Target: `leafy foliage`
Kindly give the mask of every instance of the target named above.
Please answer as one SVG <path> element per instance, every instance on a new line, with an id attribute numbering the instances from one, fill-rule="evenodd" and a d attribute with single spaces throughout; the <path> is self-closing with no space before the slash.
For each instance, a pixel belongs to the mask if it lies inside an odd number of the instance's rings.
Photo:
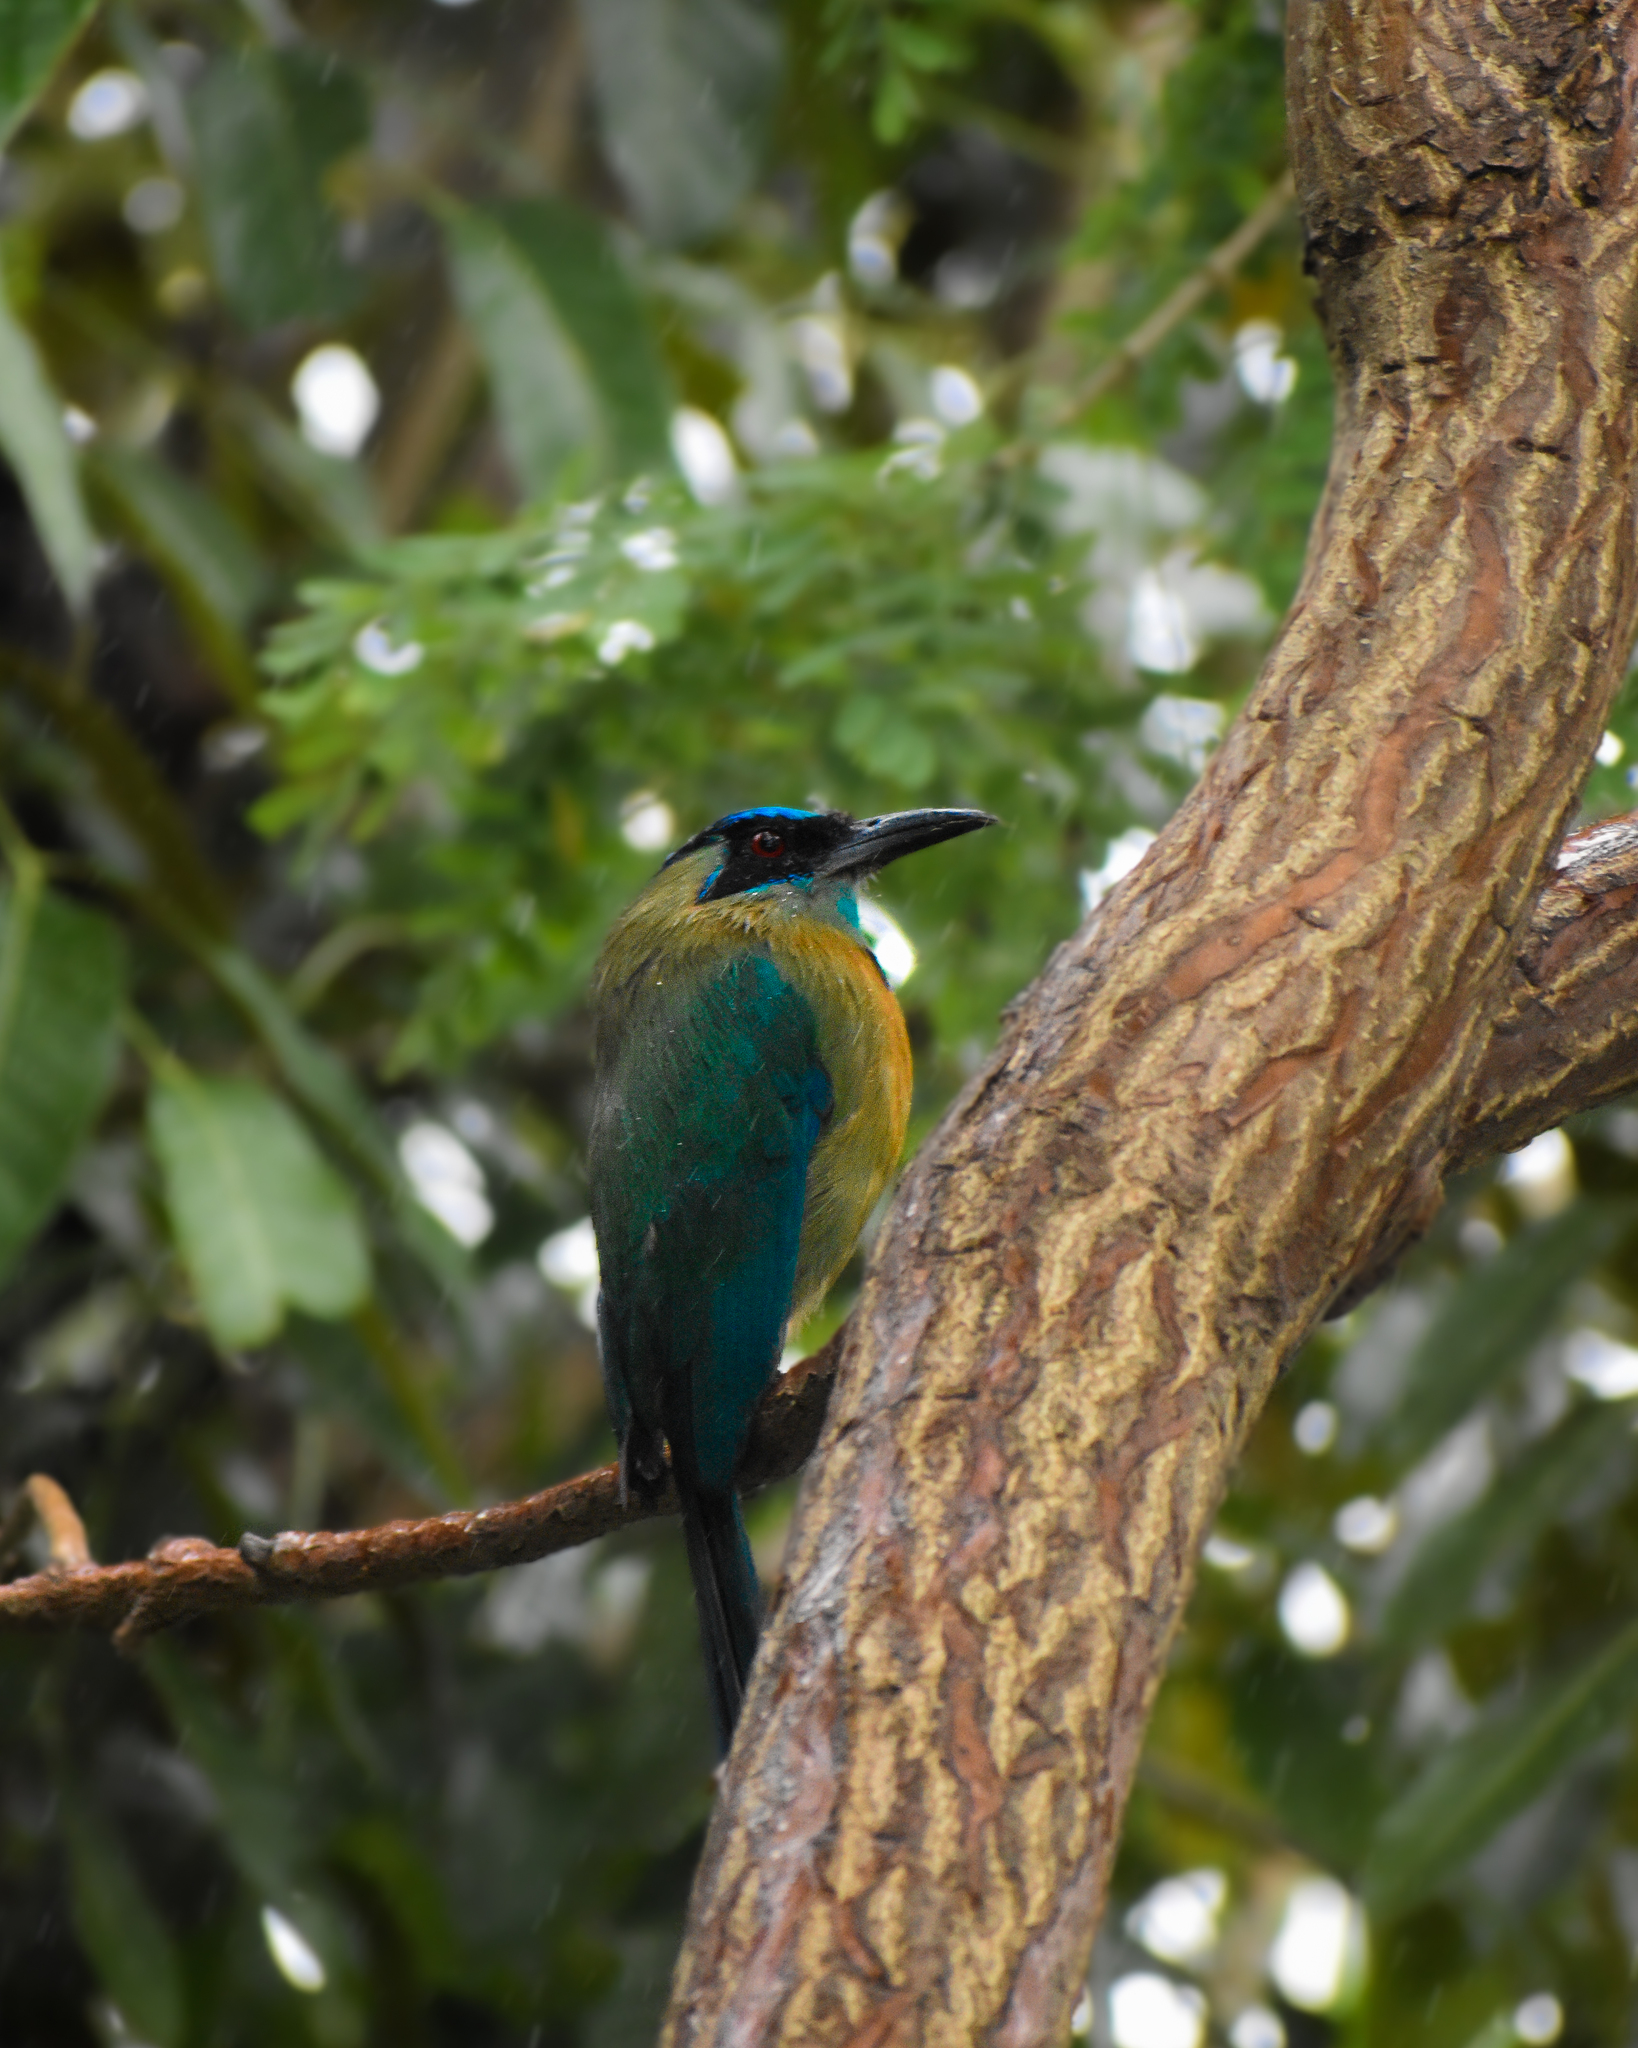
<path id="1" fill-rule="evenodd" d="M 22 0 L 7 9 L 4 23 L 0 25 L 0 142 L 6 141 L 49 80 L 54 69 L 92 11 L 94 0 Z"/>
<path id="2" fill-rule="evenodd" d="M 363 141 L 368 115 L 364 94 L 355 76 L 299 47 L 223 51 L 210 62 L 188 96 L 189 130 L 198 165 L 197 192 L 217 283 L 230 309 L 251 332 L 304 316 L 320 320 L 344 314 L 355 294 L 354 281 L 340 255 L 338 224 L 324 202 L 322 184 L 333 162 Z"/>
<path id="3" fill-rule="evenodd" d="M 0 447 L 28 501 L 40 539 L 63 593 L 77 610 L 83 607 L 92 583 L 95 540 L 87 520 L 65 430 L 29 337 L 0 299 Z"/>
<path id="4" fill-rule="evenodd" d="M 268 1090 L 242 1079 L 201 1077 L 165 1060 L 149 1095 L 149 1137 L 162 1176 L 173 1230 L 210 1333 L 227 1350 L 264 1342 L 278 1330 L 286 1305 L 333 1319 L 361 1305 L 370 1287 L 367 1257 L 355 1202 L 290 1110 Z"/>
<path id="5" fill-rule="evenodd" d="M 741 504 L 700 509 L 677 484 L 642 485 L 617 502 L 574 504 L 551 521 L 475 538 L 411 538 L 366 556 L 378 578 L 305 586 L 306 614 L 274 637 L 267 664 L 285 685 L 265 701 L 285 736 L 286 779 L 260 813 L 270 830 L 304 820 L 325 837 L 344 827 L 366 842 L 395 839 L 409 794 L 468 826 L 462 836 L 415 835 L 443 886 L 411 915 L 441 954 L 397 1057 L 447 1059 L 582 987 L 602 931 L 647 869 L 621 838 L 620 797 L 642 779 L 678 816 L 716 816 L 748 788 L 868 809 L 952 789 L 1005 810 L 1021 844 L 997 856 L 1011 877 L 1022 926 L 975 936 L 983 980 L 975 989 L 973 943 L 961 961 L 930 955 L 924 982 L 950 1033 L 980 1030 L 1039 958 L 1040 934 L 1072 920 L 1076 870 L 1063 834 L 1125 821 L 1120 791 L 1083 742 L 1095 724 L 1129 728 L 1143 701 L 1114 693 L 1091 663 L 1067 575 L 1056 592 L 1043 565 L 1070 567 L 1071 551 L 1002 484 L 987 489 L 979 450 L 936 478 L 884 474 L 880 455 L 835 458 L 749 478 Z M 993 894 L 994 871 L 957 859 L 926 880 L 947 916 Z"/>
<path id="6" fill-rule="evenodd" d="M 1133 10 L 1108 0 L 601 0 L 586 8 L 111 5 L 29 0 L 0 19 L 0 453 L 0 1441 L 7 1489 L 38 1468 L 67 1484 L 104 1559 L 176 1534 L 346 1524 L 544 1485 L 607 1455 L 584 1263 L 585 979 L 605 925 L 675 838 L 745 801 L 981 802 L 1010 827 L 891 876 L 923 1129 L 984 1053 L 998 1011 L 1188 789 L 1295 586 L 1329 439 L 1329 383 L 1289 222 L 1083 418 L 1072 392 L 1262 198 L 1283 172 L 1278 9 L 1252 0 Z M 1634 1755 L 1638 1118 L 1616 1109 L 1463 1186 L 1391 1290 L 1314 1340 L 1255 1432 L 1160 1698 L 1083 2030 L 1110 2041 L 1127 1985 L 1162 1972 L 1175 2024 L 1255 2041 L 1449 2044 L 1535 2039 L 1624 2039 L 1638 1908 Z M 477 1584 L 220 1621 L 123 1662 L 101 1641 L 0 1638 L 0 2003 L 7 2043 L 623 2043 L 651 2039 L 713 1786 L 683 1562 L 658 1529 Z M 1638 713 L 1628 700 L 1587 793 L 1594 813 L 1624 806 Z M 775 1570 L 789 1489 L 755 1504 L 752 1536 Z"/>
<path id="7" fill-rule="evenodd" d="M 121 974 L 119 938 L 105 920 L 65 901 L 45 888 L 38 861 L 22 857 L 14 886 L 0 901 L 0 1269 L 10 1266 L 54 1208 L 72 1161 L 103 1103 L 113 1059 Z"/>

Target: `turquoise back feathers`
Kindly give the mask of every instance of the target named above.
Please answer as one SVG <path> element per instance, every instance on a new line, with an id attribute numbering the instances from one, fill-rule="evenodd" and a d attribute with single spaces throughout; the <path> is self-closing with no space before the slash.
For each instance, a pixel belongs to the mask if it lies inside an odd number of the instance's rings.
<path id="1" fill-rule="evenodd" d="M 861 823 L 841 814 L 768 810 L 725 817 L 675 854 L 610 932 L 593 981 L 597 1081 L 587 1163 L 601 1271 L 599 1322 L 604 1377 L 625 1483 L 647 1493 L 664 1482 L 667 1450 L 682 1502 L 720 1740 L 726 1744 L 756 1641 L 758 1593 L 732 1487 L 751 1413 L 776 1370 L 786 1330 L 820 1304 L 900 1158 L 909 1112 L 912 1062 L 902 1014 L 858 922 L 857 882 L 898 855 L 992 821 L 977 812 L 916 812 Z"/>

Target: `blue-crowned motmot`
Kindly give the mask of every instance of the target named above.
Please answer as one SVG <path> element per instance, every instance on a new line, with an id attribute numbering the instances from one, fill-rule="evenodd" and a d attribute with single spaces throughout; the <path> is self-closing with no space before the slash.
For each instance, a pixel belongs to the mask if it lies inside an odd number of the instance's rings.
<path id="1" fill-rule="evenodd" d="M 812 1312 L 846 1261 L 901 1152 L 910 1104 L 911 1058 L 903 1017 L 860 924 L 857 887 L 890 861 L 994 822 L 980 811 L 934 808 L 857 821 L 844 813 L 765 808 L 727 815 L 680 847 L 610 932 L 595 975 L 596 1087 L 589 1150 L 591 1204 L 600 1258 L 599 1324 L 605 1385 L 626 1487 L 650 1494 L 664 1482 L 666 1444 L 681 1504 L 717 1734 L 726 1752 L 758 1639 L 761 1599 L 733 1481 L 752 1411 L 775 1373 L 786 1328 Z"/>

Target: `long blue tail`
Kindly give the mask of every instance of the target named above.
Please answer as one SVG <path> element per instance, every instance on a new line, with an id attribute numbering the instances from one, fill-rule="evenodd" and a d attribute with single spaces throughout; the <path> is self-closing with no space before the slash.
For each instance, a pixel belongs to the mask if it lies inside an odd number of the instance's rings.
<path id="1" fill-rule="evenodd" d="M 682 1518 L 695 1594 L 707 1679 L 720 1755 L 727 1756 L 761 1631 L 761 1591 L 736 1494 L 683 1490 Z"/>

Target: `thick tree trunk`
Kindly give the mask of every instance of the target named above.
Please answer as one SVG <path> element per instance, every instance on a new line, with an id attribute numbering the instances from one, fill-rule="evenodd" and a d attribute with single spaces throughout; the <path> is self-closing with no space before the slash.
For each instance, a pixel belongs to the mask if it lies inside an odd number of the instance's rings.
<path id="1" fill-rule="evenodd" d="M 673 2043 L 1049 2043 L 1064 2037 L 1101 1905 L 1148 1709 L 1230 1466 L 1275 1377 L 1337 1290 L 1428 1212 L 1451 1152 L 1474 1145 L 1473 1077 L 1492 1030 L 1520 1000 L 1508 968 L 1616 690 L 1634 631 L 1634 453 L 1638 315 L 1638 3 L 1294 0 L 1289 51 L 1293 162 L 1340 393 L 1332 469 L 1302 588 L 1249 708 L 1151 856 L 1018 1004 L 998 1053 L 914 1163 L 871 1266 L 793 1538 L 791 1586 L 762 1653 L 701 1869 L 665 2037 Z"/>

